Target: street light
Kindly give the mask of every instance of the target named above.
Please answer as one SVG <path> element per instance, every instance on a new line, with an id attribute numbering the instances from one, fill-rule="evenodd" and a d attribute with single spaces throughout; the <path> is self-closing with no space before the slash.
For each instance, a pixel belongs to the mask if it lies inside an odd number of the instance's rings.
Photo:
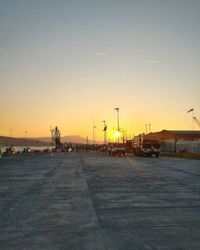
<path id="1" fill-rule="evenodd" d="M 10 146 L 12 146 L 12 142 L 13 132 L 13 128 L 11 128 L 9 129 L 10 133 Z"/>
<path id="2" fill-rule="evenodd" d="M 194 115 L 193 114 L 194 108 L 192 108 L 186 112 L 188 113 L 192 112 L 192 126 L 194 132 L 194 118 L 193 120 Z"/>
<path id="3" fill-rule="evenodd" d="M 145 129 L 147 135 L 148 132 L 148 130 L 150 134 L 151 132 L 151 124 L 149 123 L 150 124 L 145 124 Z"/>
<path id="4" fill-rule="evenodd" d="M 117 128 L 118 134 L 117 132 L 118 136 L 116 136 L 118 140 L 118 144 L 119 142 L 119 135 L 120 131 L 119 118 L 119 107 L 113 109 L 116 111 L 117 111 Z"/>
<path id="5" fill-rule="evenodd" d="M 95 138 L 95 134 L 96 126 L 94 122 L 94 117 L 92 117 L 93 125 L 93 144 L 94 146 L 96 142 Z"/>
<path id="6" fill-rule="evenodd" d="M 107 128 L 106 121 L 105 120 L 101 121 L 104 123 L 104 130 L 103 128 L 104 134 L 104 145 L 108 144 L 107 143 L 106 140 L 107 142 Z"/>
<path id="7" fill-rule="evenodd" d="M 145 129 L 147 135 L 147 125 L 149 124 L 145 124 Z"/>
<path id="8" fill-rule="evenodd" d="M 149 133 L 151 133 L 151 124 L 149 122 Z"/>
<path id="9" fill-rule="evenodd" d="M 28 131 L 25 131 L 25 148 L 27 145 L 27 135 Z"/>

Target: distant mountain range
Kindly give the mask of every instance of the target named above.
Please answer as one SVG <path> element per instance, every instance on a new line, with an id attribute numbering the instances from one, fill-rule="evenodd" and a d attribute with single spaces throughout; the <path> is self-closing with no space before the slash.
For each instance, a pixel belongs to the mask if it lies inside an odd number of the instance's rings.
<path id="1" fill-rule="evenodd" d="M 6 147 L 11 146 L 47 146 L 50 144 L 47 142 L 41 141 L 36 139 L 32 139 L 26 138 L 28 139 L 22 138 L 17 138 L 2 136 L 0 136 L 0 145 L 3 146 L 8 146 Z"/>
<path id="2" fill-rule="evenodd" d="M 47 137 L 31 138 L 16 138 L 12 137 L 0 136 L 0 145 L 3 146 L 42 146 L 47 146 L 51 145 L 51 137 Z M 80 136 L 76 135 L 72 135 L 70 136 L 65 136 L 61 138 L 61 142 L 64 143 L 75 143 L 84 144 L 86 143 L 86 139 Z M 92 143 L 91 139 L 90 141 L 89 139 L 88 143 Z"/>
<path id="3" fill-rule="evenodd" d="M 64 143 L 70 143 L 68 142 L 74 143 L 78 143 L 85 144 L 86 142 L 86 138 L 84 138 L 78 135 L 69 135 L 71 136 L 67 136 L 61 137 L 61 142 Z M 47 142 L 51 143 L 51 137 L 40 137 L 38 138 L 32 138 L 34 139 L 45 142 Z"/>

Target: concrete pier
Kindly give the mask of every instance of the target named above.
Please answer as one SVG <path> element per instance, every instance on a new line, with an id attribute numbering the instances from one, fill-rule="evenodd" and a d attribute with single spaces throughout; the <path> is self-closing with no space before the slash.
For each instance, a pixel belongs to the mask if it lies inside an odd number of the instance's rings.
<path id="1" fill-rule="evenodd" d="M 100 250 L 169 249 L 200 250 L 200 161 L 163 157 L 158 158 L 126 157 L 112 157 L 103 155 L 99 153 L 58 153 L 53 155 L 48 154 L 31 156 L 18 156 L 0 159 L 0 249 L 35 249 Z"/>

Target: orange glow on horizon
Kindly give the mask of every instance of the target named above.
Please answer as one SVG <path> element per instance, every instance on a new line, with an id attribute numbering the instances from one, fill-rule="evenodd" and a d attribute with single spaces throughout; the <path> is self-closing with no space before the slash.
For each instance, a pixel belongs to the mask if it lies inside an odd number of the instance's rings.
<path id="1" fill-rule="evenodd" d="M 20 120 L 14 121 L 14 119 L 7 119 L 7 123 L 1 123 L 0 131 L 0 135 L 4 136 L 21 137 L 25 137 L 25 131 L 27 131 L 26 136 L 31 138 L 46 137 L 50 137 L 50 126 L 55 127 L 57 125 L 61 133 L 61 138 L 64 136 L 77 135 L 83 137 L 83 142 L 88 135 L 89 140 L 93 141 L 93 122 L 91 116 L 87 119 L 83 119 L 83 115 L 81 118 L 75 117 L 73 122 L 72 117 L 68 122 L 64 119 L 61 119 L 60 122 L 54 123 L 53 121 L 48 123 L 40 119 L 28 120 Z M 187 130 L 191 129 L 192 125 L 190 116 L 184 115 L 181 120 L 179 116 L 179 122 L 180 123 L 176 122 L 177 118 L 176 116 L 169 117 L 165 117 L 164 113 L 160 115 L 161 119 L 157 121 L 154 116 L 154 121 L 150 120 L 149 121 L 151 124 L 151 132 L 161 131 L 163 129 L 178 129 Z M 148 120 L 143 118 L 144 113 L 136 119 L 128 119 L 128 117 L 123 116 L 123 112 L 121 110 L 120 128 L 125 131 L 123 136 L 130 140 L 134 135 L 145 132 L 145 124 L 148 123 Z M 116 140 L 116 114 L 112 112 L 112 108 L 109 114 L 111 119 L 106 119 L 107 129 L 107 141 L 112 142 Z M 103 142 L 104 138 L 103 126 L 102 122 L 103 116 L 98 117 L 98 119 L 96 115 L 95 120 L 95 138 L 94 138 L 96 142 Z M 120 141 L 122 136 L 120 135 Z M 109 117 L 107 113 L 107 118 Z"/>

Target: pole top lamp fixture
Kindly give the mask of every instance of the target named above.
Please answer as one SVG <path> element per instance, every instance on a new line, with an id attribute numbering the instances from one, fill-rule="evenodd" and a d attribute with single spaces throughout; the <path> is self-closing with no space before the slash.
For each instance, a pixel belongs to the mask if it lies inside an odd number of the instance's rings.
<path id="1" fill-rule="evenodd" d="M 188 110 L 187 113 L 189 113 L 195 110 L 193 109 L 195 108 L 192 108 Z"/>

